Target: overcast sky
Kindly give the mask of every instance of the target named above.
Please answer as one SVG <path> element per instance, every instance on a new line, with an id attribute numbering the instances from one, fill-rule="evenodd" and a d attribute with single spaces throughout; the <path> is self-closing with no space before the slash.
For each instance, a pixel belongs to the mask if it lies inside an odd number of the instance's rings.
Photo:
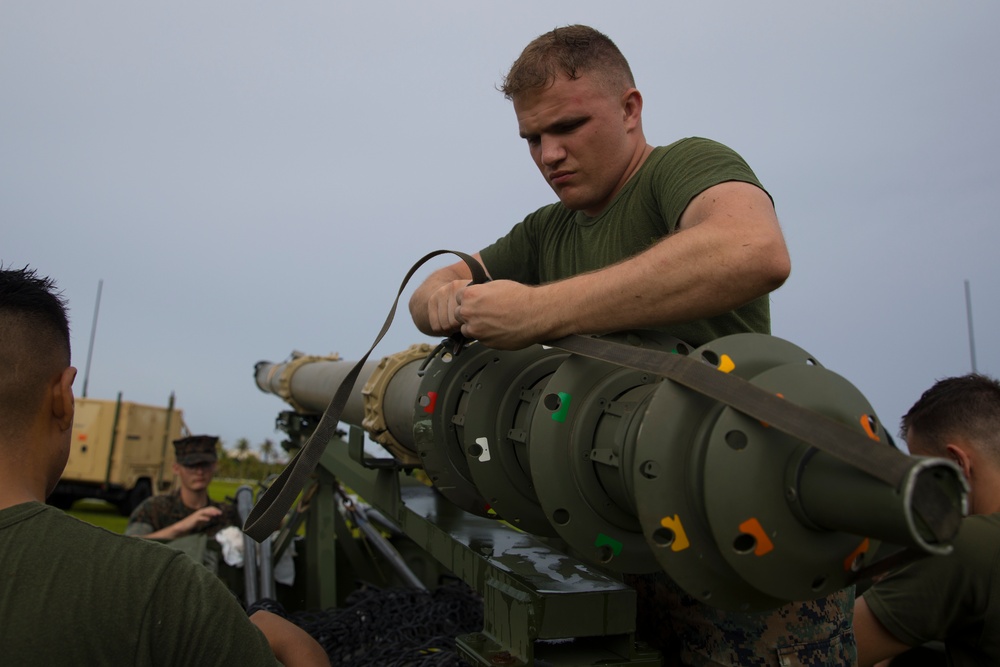
<path id="1" fill-rule="evenodd" d="M 479 250 L 554 196 L 531 162 L 510 105 L 494 87 L 528 40 L 560 24 L 587 23 L 609 34 L 629 59 L 645 101 L 644 125 L 649 142 L 663 145 L 685 136 L 706 136 L 729 144 L 746 158 L 775 200 L 794 264 L 791 278 L 772 298 L 773 333 L 797 344 L 862 390 L 893 434 L 905 409 L 936 379 L 972 369 L 964 281 L 971 285 L 977 367 L 982 373 L 1000 374 L 998 286 L 1000 147 L 1000 3 L 983 1 L 705 2 L 472 2 L 77 2 L 2 0 L 0 4 L 0 260 L 7 266 L 31 265 L 57 281 L 70 301 L 77 393 L 81 392 L 98 282 L 104 283 L 87 395 L 164 405 L 172 391 L 193 432 L 219 434 L 230 447 L 237 438 L 282 440 L 272 424 L 285 403 L 256 389 L 251 372 L 257 360 L 281 361 L 293 350 L 358 359 L 377 333 L 402 277 L 414 261 L 433 248 Z M 426 340 L 403 314 L 378 349 L 376 357 Z"/>

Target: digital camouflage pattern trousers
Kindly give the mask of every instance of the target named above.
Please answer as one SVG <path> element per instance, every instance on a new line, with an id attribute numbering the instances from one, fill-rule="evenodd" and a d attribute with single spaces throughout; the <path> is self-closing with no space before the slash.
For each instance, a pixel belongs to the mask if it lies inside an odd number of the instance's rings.
<path id="1" fill-rule="evenodd" d="M 692 667 L 842 667 L 857 665 L 856 646 L 852 626 L 854 591 L 852 587 L 820 599 L 792 603 L 764 612 L 732 612 L 711 607 L 685 593 L 664 573 L 645 575 L 627 575 L 624 581 L 637 589 L 637 637 L 659 649 L 664 655 L 664 665 Z"/>

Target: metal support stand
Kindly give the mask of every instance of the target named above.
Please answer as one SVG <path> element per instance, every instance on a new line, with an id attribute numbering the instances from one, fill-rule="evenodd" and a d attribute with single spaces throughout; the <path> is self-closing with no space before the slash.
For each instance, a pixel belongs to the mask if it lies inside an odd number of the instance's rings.
<path id="1" fill-rule="evenodd" d="M 634 642 L 636 592 L 625 584 L 501 522 L 468 514 L 443 498 L 433 489 L 419 483 L 401 486 L 399 472 L 387 467 L 362 468 L 344 445 L 333 440 L 325 450 L 317 470 L 319 476 L 332 475 L 394 521 L 410 539 L 483 596 L 485 621 L 482 632 L 457 638 L 462 656 L 473 665 L 531 665 L 542 659 L 551 665 L 580 666 L 599 665 L 610 666 L 660 665 L 659 653 Z M 321 597 L 334 576 L 336 561 L 332 539 L 311 540 L 310 582 L 320 581 L 317 595 Z M 314 499 L 314 513 L 337 512 L 332 498 Z M 309 536 L 319 535 L 311 526 L 322 519 L 310 517 Z"/>
<path id="2" fill-rule="evenodd" d="M 262 599 L 276 599 L 276 595 L 272 551 L 273 537 L 269 536 L 264 542 L 258 544 L 256 552 L 259 562 L 259 567 L 260 595 Z"/>
<path id="3" fill-rule="evenodd" d="M 306 599 L 307 609 L 325 609 L 336 606 L 344 600 L 338 597 L 337 573 L 338 559 L 336 532 L 336 524 L 339 518 L 336 504 L 335 485 L 335 477 L 325 466 L 318 466 L 316 471 L 318 486 L 312 499 L 306 521 L 306 546 L 307 580 L 310 584 Z"/>
<path id="4" fill-rule="evenodd" d="M 243 568 L 244 578 L 244 604 L 248 608 L 260 599 L 258 588 L 257 561 L 255 557 L 257 544 L 250 536 L 244 534 L 244 564 Z M 253 495 L 252 488 L 247 485 L 241 485 L 236 492 L 237 510 L 243 523 L 253 506 Z"/>

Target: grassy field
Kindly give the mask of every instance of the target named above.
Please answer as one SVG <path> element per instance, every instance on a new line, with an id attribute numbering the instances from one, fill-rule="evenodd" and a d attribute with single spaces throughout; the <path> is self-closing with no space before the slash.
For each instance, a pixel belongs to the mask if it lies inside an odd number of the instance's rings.
<path id="1" fill-rule="evenodd" d="M 94 525 L 102 527 L 117 533 L 123 533 L 127 524 L 127 517 L 121 516 L 115 506 L 102 500 L 90 499 L 77 500 L 67 513 Z M 256 490 L 256 482 L 243 482 L 236 480 L 221 480 L 217 479 L 212 481 L 209 487 L 209 495 L 212 500 L 221 502 L 235 497 L 238 487 L 246 483 Z"/>

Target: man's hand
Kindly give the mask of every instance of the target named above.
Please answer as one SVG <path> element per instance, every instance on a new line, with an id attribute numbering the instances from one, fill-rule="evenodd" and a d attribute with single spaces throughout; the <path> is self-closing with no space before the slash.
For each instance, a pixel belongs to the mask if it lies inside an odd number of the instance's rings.
<path id="1" fill-rule="evenodd" d="M 213 506 L 206 506 L 194 512 L 175 524 L 179 529 L 183 530 L 183 534 L 187 534 L 195 531 L 201 528 L 207 524 L 212 520 L 222 515 L 222 510 Z"/>
<path id="2" fill-rule="evenodd" d="M 457 293 L 468 285 L 468 280 L 461 279 L 447 282 L 438 287 L 431 295 L 427 303 L 427 317 L 431 332 L 435 335 L 447 336 L 459 330 L 462 323 L 456 317 L 458 301 L 456 297 Z"/>
<path id="3" fill-rule="evenodd" d="M 498 349 L 521 349 L 531 344 L 555 338 L 552 318 L 543 317 L 550 309 L 541 307 L 539 297 L 545 287 L 532 287 L 507 280 L 471 285 L 472 275 L 463 261 L 434 272 L 414 293 L 409 304 L 411 315 L 416 325 L 424 334 L 447 336 L 459 331 L 468 338 L 478 340 L 488 346 Z M 474 257 L 481 262 L 478 252 Z"/>
<path id="4" fill-rule="evenodd" d="M 475 339 L 492 348 L 514 350 L 553 338 L 552 323 L 545 317 L 546 313 L 540 302 L 540 291 L 545 287 L 533 287 L 506 280 L 501 280 L 479 285 L 467 285 L 455 290 L 454 297 L 456 306 L 452 316 L 460 325 L 461 333 L 468 338 Z"/>
<path id="5" fill-rule="evenodd" d="M 455 319 L 456 302 L 455 295 L 458 290 L 468 285 L 473 279 L 472 273 L 463 260 L 435 271 L 414 291 L 409 303 L 409 309 L 414 323 L 421 332 L 428 335 L 449 335 L 458 331 L 462 323 Z M 477 253 L 472 257 L 482 264 L 481 256 Z"/>

